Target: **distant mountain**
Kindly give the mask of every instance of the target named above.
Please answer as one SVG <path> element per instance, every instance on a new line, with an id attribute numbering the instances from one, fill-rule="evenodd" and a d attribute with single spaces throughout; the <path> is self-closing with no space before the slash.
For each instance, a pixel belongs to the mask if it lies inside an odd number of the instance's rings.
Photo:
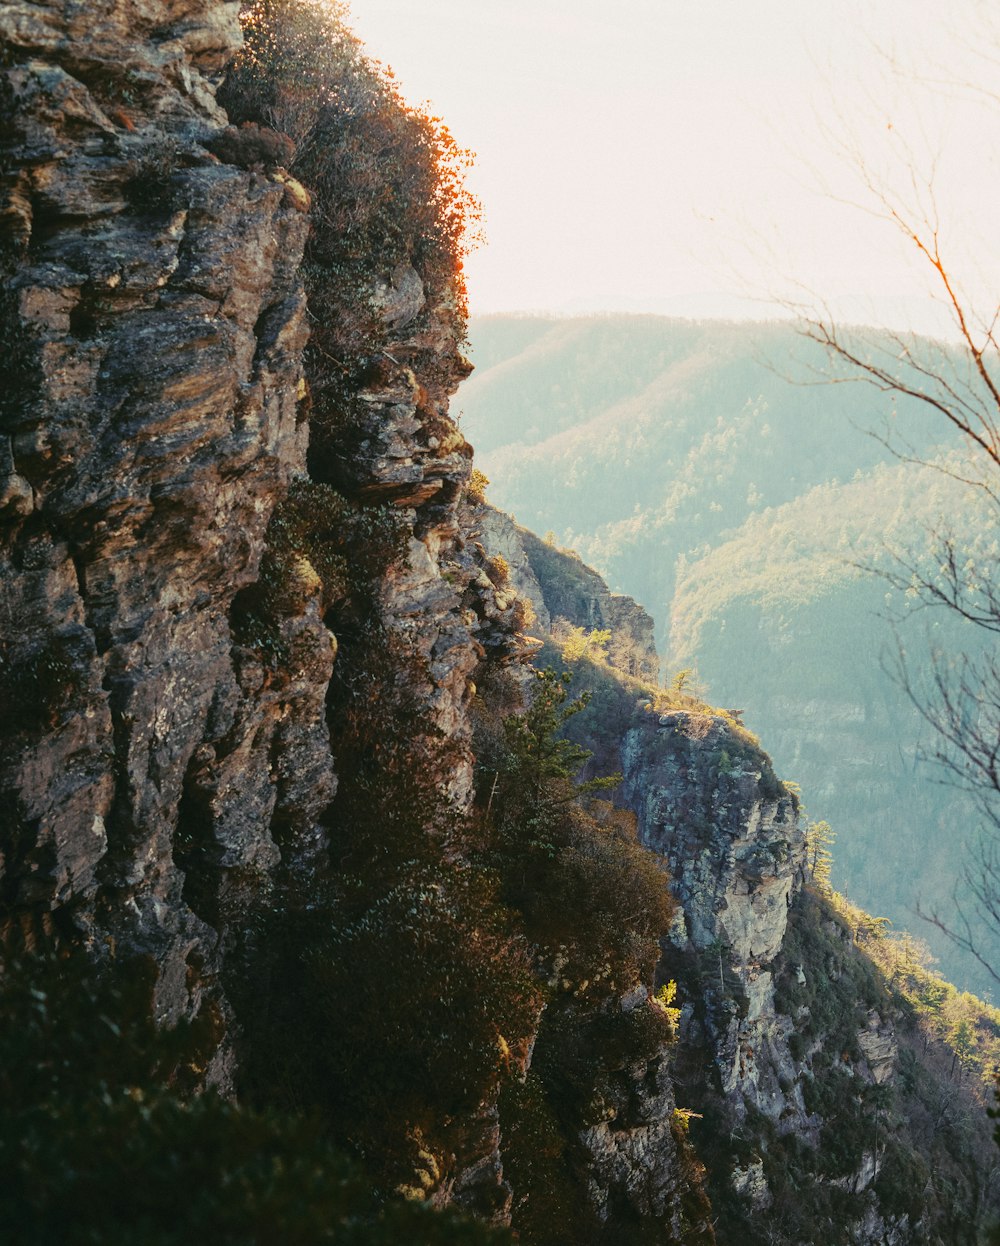
<path id="1" fill-rule="evenodd" d="M 557 320 L 540 317 L 493 317 L 473 322 L 471 338 L 476 371 L 457 396 L 465 430 L 491 483 L 490 500 L 600 569 L 614 590 L 631 594 L 654 614 L 666 675 L 693 666 L 713 702 L 742 707 L 784 776 L 800 782 L 809 817 L 829 819 L 838 835 L 834 879 L 862 904 L 927 937 L 914 909 L 919 902 L 948 908 L 963 842 L 976 832 L 975 810 L 919 758 L 934 745 L 918 714 L 887 671 L 897 652 L 887 613 L 901 620 L 902 638 L 919 664 L 931 643 L 978 644 L 978 636 L 956 635 L 954 619 L 906 616 L 906 601 L 858 566 L 887 565 L 888 551 L 925 549 L 927 530 L 944 522 L 975 528 L 967 493 L 939 471 L 902 462 L 884 444 L 898 437 L 922 460 L 945 462 L 961 449 L 926 408 L 856 384 L 815 345 L 789 325 L 682 321 L 636 316 Z M 931 942 L 951 977 L 985 991 L 990 987 L 981 970 L 940 938 Z"/>

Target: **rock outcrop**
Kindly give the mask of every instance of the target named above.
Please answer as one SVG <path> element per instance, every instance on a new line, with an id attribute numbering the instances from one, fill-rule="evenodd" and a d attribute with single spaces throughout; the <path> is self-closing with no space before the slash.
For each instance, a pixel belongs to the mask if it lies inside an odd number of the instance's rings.
<path id="1" fill-rule="evenodd" d="M 834 909 L 810 887 L 797 797 L 779 783 L 758 744 L 731 716 L 706 709 L 643 713 L 622 742 L 623 801 L 637 813 L 641 840 L 666 859 L 680 910 L 664 952 L 662 975 L 676 975 L 681 985 L 681 1048 L 676 1058 L 676 1077 L 701 1116 L 692 1123 L 692 1138 L 708 1168 L 719 1241 L 726 1243 L 753 1227 L 774 1242 L 797 1243 L 826 1223 L 853 1243 L 934 1241 L 979 1193 L 976 1176 L 960 1196 L 931 1188 L 914 1190 L 905 1165 L 951 1165 L 958 1143 L 921 1136 L 927 1100 L 940 1091 L 915 1090 L 911 1071 L 903 1076 L 900 1027 L 913 1026 Z M 974 1168 L 988 1141 L 972 1129 L 965 1164 Z M 929 1071 L 927 1087 L 942 1073 Z"/>
<path id="2" fill-rule="evenodd" d="M 654 621 L 647 611 L 629 596 L 611 593 L 602 577 L 571 552 L 561 550 L 516 524 L 509 515 L 488 505 L 479 508 L 475 521 L 483 545 L 492 556 L 501 555 L 509 567 L 511 587 L 531 606 L 534 619 L 529 626 L 547 636 L 562 623 L 592 631 L 610 631 L 607 653 L 609 664 L 625 673 L 656 684 L 660 668 L 654 637 Z"/>
<path id="3" fill-rule="evenodd" d="M 6 479 L 2 537 L 4 715 L 0 783 L 18 831 L 3 864 L 3 890 L 9 906 L 59 912 L 97 943 L 147 950 L 160 968 L 158 999 L 163 1016 L 197 1011 L 202 977 L 211 973 L 215 938 L 184 899 L 183 845 L 200 813 L 211 815 L 220 864 L 265 870 L 278 855 L 267 829 L 279 799 L 277 782 L 267 780 L 277 740 L 326 757 L 312 763 L 302 821 L 312 822 L 334 786 L 322 706 L 332 660 L 331 639 L 314 611 L 300 622 L 295 645 L 313 655 L 279 688 L 233 650 L 227 613 L 236 591 L 255 580 L 270 510 L 293 474 L 304 468 L 307 432 L 300 413 L 306 306 L 297 269 L 309 224 L 273 177 L 221 164 L 202 144 L 226 119 L 214 101 L 214 82 L 241 41 L 237 4 L 183 3 L 122 5 L 11 4 L 1 14 L 6 161 L 3 183 L 4 332 L 14 351 L 2 427 Z"/>
<path id="4" fill-rule="evenodd" d="M 309 331 L 302 259 L 310 228 L 310 194 L 268 154 L 292 155 L 294 143 L 258 126 L 233 128 L 215 92 L 242 39 L 238 5 L 176 0 L 166 4 L 14 3 L 0 13 L 3 47 L 2 332 L 11 371 L 0 414 L 0 698 L 0 806 L 4 820 L 0 880 L 4 936 L 31 943 L 43 928 L 108 958 L 144 957 L 154 968 L 156 1015 L 166 1024 L 213 1009 L 222 1038 L 205 1080 L 230 1087 L 233 1057 L 222 981 L 230 925 L 258 905 L 277 875 L 310 871 L 337 828 L 338 739 L 331 739 L 329 689 L 341 630 L 379 626 L 390 666 L 372 696 L 390 701 L 400 687 L 419 715 L 396 729 L 449 746 L 426 781 L 461 816 L 472 797 L 471 676 L 486 654 L 499 663 L 528 655 L 512 625 L 516 596 L 488 578 L 486 558 L 465 543 L 459 512 L 472 452 L 448 414 L 448 396 L 469 370 L 459 351 L 454 302 L 429 290 L 412 264 L 400 263 L 359 294 L 359 317 L 375 312 L 393 348 L 352 397 L 362 415 L 341 485 L 362 518 L 393 532 L 396 554 L 370 591 L 369 619 L 331 617 L 329 593 L 306 554 L 296 551 L 283 571 L 281 608 L 263 623 L 246 604 L 274 592 L 261 578 L 277 536 L 268 527 L 291 488 L 316 488 L 309 480 L 310 390 L 304 355 Z M 436 1166 L 437 1198 L 504 1209 L 495 1104 L 486 1104 Z"/>
<path id="5" fill-rule="evenodd" d="M 775 963 L 782 950 L 793 891 L 801 886 L 804 864 L 804 840 L 798 824 L 798 801 L 776 781 L 769 763 L 738 726 L 710 714 L 683 711 L 647 715 L 647 721 L 629 731 L 622 748 L 624 801 L 637 812 L 641 841 L 665 858 L 684 919 L 671 937 L 676 947 L 704 963 L 705 997 L 716 1005 L 706 1013 L 710 1041 L 724 1093 L 737 1121 L 743 1122 L 748 1105 L 774 1119 L 794 1113 L 800 1125 L 805 1114 L 800 1095 L 787 1101 L 780 1088 L 781 1050 L 792 1027 L 790 1019 L 775 1016 L 774 985 Z"/>

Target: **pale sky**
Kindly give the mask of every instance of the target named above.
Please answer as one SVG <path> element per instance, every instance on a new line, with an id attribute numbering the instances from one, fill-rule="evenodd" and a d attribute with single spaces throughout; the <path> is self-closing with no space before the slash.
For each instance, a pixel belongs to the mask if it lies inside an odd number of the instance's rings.
<path id="1" fill-rule="evenodd" d="M 479 159 L 469 182 L 485 203 L 488 245 L 468 261 L 473 313 L 537 310 L 560 312 L 638 311 L 683 315 L 761 315 L 770 296 L 794 297 L 799 286 L 819 293 L 841 317 L 931 330 L 941 323 L 928 309 L 926 276 L 891 226 L 836 198 L 865 199 L 838 145 L 856 144 L 875 173 L 906 189 L 902 202 L 915 203 L 902 153 L 910 149 L 921 186 L 932 170 L 943 244 L 967 282 L 1000 292 L 996 218 L 1000 194 L 1000 103 L 948 83 L 1000 84 L 1000 40 L 986 31 L 991 0 L 840 0 L 593 0 L 353 0 L 353 26 L 375 58 L 392 67 L 408 100 L 429 103 Z"/>

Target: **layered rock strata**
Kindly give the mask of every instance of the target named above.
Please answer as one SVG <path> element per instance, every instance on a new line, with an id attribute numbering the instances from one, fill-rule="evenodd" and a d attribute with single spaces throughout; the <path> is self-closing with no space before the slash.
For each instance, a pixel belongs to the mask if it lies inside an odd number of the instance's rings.
<path id="1" fill-rule="evenodd" d="M 184 900 L 183 843 L 193 817 L 211 816 L 218 853 L 227 865 L 266 870 L 278 854 L 267 828 L 280 797 L 269 761 L 280 738 L 294 749 L 326 749 L 322 688 L 332 663 L 331 641 L 314 609 L 298 623 L 296 642 L 312 656 L 278 688 L 233 650 L 227 614 L 234 594 L 256 577 L 265 528 L 275 500 L 305 460 L 306 430 L 299 412 L 306 309 L 297 270 L 309 223 L 275 178 L 221 164 L 202 144 L 226 119 L 214 102 L 213 83 L 240 41 L 237 4 L 7 4 L 1 17 L 6 163 L 3 181 L 4 333 L 14 344 L 14 374 L 4 402 L 2 554 L 4 715 L 0 783 L 17 832 L 3 862 L 3 896 L 10 907 L 55 910 L 100 944 L 146 950 L 160 967 L 158 1002 L 163 1016 L 197 1010 L 201 979 L 210 966 L 214 937 Z M 328 758 L 311 773 L 305 821 L 313 819 L 334 785 Z"/>
<path id="2" fill-rule="evenodd" d="M 293 592 L 263 645 L 241 634 L 238 604 L 262 574 L 270 518 L 293 482 L 308 479 L 309 389 L 304 364 L 308 317 L 300 267 L 310 225 L 308 193 L 283 170 L 240 158 L 240 136 L 214 98 L 223 70 L 241 44 L 238 4 L 11 4 L 0 15 L 5 160 L 0 208 L 4 286 L 0 323 L 13 371 L 0 414 L 0 698 L 0 807 L 4 819 L 0 893 L 4 937 L 31 942 L 41 930 L 87 943 L 98 956 L 147 958 L 154 967 L 156 1016 L 167 1023 L 212 1008 L 223 1039 L 206 1079 L 229 1086 L 233 1063 L 221 980 L 229 921 L 260 901 L 273 875 L 310 869 L 336 825 L 337 780 L 327 701 L 338 647 L 315 568 L 298 555 Z M 418 272 L 406 262 L 372 283 L 368 296 L 392 345 L 375 380 L 355 396 L 364 417 L 345 487 L 361 507 L 390 507 L 402 532 L 403 553 L 372 591 L 379 624 L 405 661 L 391 678 L 421 710 L 410 731 L 449 743 L 447 767 L 427 778 L 461 814 L 473 796 L 469 708 L 476 665 L 528 656 L 513 624 L 516 597 L 489 579 L 487 558 L 465 542 L 459 517 L 472 451 L 448 415 L 448 397 L 468 369 L 458 350 L 453 305 L 432 305 Z M 502 1179 L 495 1103 L 455 1129 L 451 1155 L 434 1157 L 434 1199 L 486 1206 L 501 1217 L 510 1195 Z"/>
<path id="3" fill-rule="evenodd" d="M 324 622 L 318 588 L 305 573 L 299 612 L 281 621 L 282 662 L 233 641 L 232 602 L 258 575 L 269 517 L 292 479 L 306 473 L 308 434 L 302 357 L 308 326 L 299 266 L 310 222 L 286 174 L 223 164 L 210 150 L 228 120 L 213 98 L 220 73 L 241 42 L 238 4 L 135 5 L 12 4 L 4 7 L 3 332 L 14 371 L 4 396 L 0 454 L 3 715 L 0 778 L 8 829 L 0 885 L 10 914 L 54 913 L 98 947 L 148 951 L 159 968 L 159 1010 L 166 1017 L 198 1010 L 202 980 L 212 977 L 220 913 L 242 889 L 285 861 L 314 856 L 336 783 L 324 705 L 337 643 Z M 396 342 L 437 363 L 433 380 L 397 365 L 361 396 L 371 427 L 353 467 L 360 499 L 393 503 L 409 533 L 407 555 L 380 587 L 381 616 L 418 658 L 429 730 L 457 739 L 465 757 L 443 780 L 460 806 L 472 791 L 467 717 L 471 672 L 485 653 L 517 650 L 509 620 L 514 598 L 501 596 L 459 531 L 458 504 L 472 452 L 447 415 L 448 395 L 468 369 L 457 352 L 451 310 L 428 308 L 420 276 L 405 264 L 371 294 Z"/>

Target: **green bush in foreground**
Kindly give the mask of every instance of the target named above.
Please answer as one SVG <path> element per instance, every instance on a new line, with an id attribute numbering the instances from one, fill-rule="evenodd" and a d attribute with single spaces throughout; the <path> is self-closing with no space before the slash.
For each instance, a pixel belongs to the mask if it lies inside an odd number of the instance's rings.
<path id="1" fill-rule="evenodd" d="M 0 1031 L 0 1193 L 4 1241 L 42 1246 L 181 1246 L 206 1241 L 234 1246 L 308 1246 L 325 1241 L 351 1246 L 502 1246 L 510 1235 L 414 1204 L 379 1199 L 363 1173 L 327 1140 L 316 1120 L 249 1111 L 211 1094 L 191 1097 L 183 1090 L 197 1075 L 213 1038 L 199 1023 L 158 1031 L 150 1017 L 152 979 L 141 959 L 99 975 L 80 954 L 63 959 L 44 954 L 6 961 L 0 975 L 0 1000 L 5 1024 Z"/>

